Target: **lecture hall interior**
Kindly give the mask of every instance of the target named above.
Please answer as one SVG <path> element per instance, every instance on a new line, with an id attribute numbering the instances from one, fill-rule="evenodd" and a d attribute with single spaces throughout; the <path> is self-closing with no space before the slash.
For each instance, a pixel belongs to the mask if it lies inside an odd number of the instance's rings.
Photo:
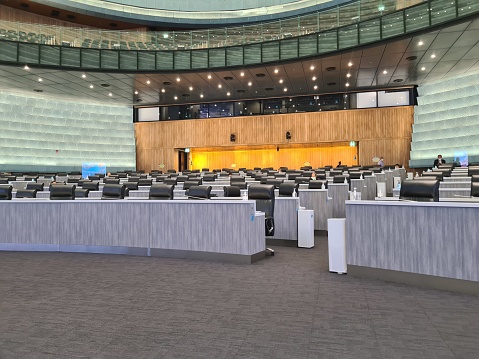
<path id="1" fill-rule="evenodd" d="M 363 358 L 479 358 L 479 12 L 478 0 L 88 0 L 0 0 L 0 359 L 214 358 L 256 359 Z"/>

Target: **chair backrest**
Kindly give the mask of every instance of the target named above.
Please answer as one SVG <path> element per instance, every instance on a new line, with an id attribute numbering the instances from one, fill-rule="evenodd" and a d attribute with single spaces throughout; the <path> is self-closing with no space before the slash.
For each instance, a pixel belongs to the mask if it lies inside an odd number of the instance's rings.
<path id="1" fill-rule="evenodd" d="M 311 177 L 300 176 L 295 178 L 295 183 L 309 183 L 311 179 Z"/>
<path id="2" fill-rule="evenodd" d="M 438 171 L 432 171 L 430 172 L 423 172 L 422 176 L 425 177 L 431 177 L 431 179 L 436 180 L 442 181 L 443 179 L 443 173 Z"/>
<path id="3" fill-rule="evenodd" d="M 188 180 L 184 182 L 183 187 L 184 190 L 190 189 L 193 186 L 200 186 L 202 183 L 201 179 L 197 179 L 199 180 Z"/>
<path id="4" fill-rule="evenodd" d="M 26 188 L 28 190 L 32 190 L 43 191 L 44 189 L 44 183 L 28 182 Z"/>
<path id="5" fill-rule="evenodd" d="M 36 182 L 38 178 L 38 176 L 25 176 L 24 179 L 26 181 L 32 182 Z"/>
<path id="6" fill-rule="evenodd" d="M 342 175 L 342 171 L 337 171 L 331 170 L 329 174 L 330 177 L 339 176 L 337 175 Z"/>
<path id="7" fill-rule="evenodd" d="M 233 176 L 230 178 L 230 182 L 246 182 L 245 177 L 241 176 Z"/>
<path id="8" fill-rule="evenodd" d="M 152 184 L 152 179 L 142 178 L 140 178 L 138 182 L 138 186 L 151 186 Z"/>
<path id="9" fill-rule="evenodd" d="M 358 171 L 350 171 L 349 174 L 349 178 L 352 179 L 360 179 L 362 175 L 362 172 Z"/>
<path id="10" fill-rule="evenodd" d="M 211 197 L 211 193 L 212 187 L 210 186 L 204 186 L 194 185 L 190 187 L 189 186 L 188 194 L 188 198 L 191 199 L 210 199 Z"/>
<path id="11" fill-rule="evenodd" d="M 225 186 L 223 187 L 224 191 L 224 197 L 241 197 L 241 189 L 237 186 Z"/>
<path id="12" fill-rule="evenodd" d="M 474 197 L 479 197 L 479 182 L 471 182 L 471 196 Z"/>
<path id="13" fill-rule="evenodd" d="M 231 184 L 229 185 L 239 187 L 241 189 L 246 189 L 247 187 L 247 183 L 245 182 L 237 182 L 233 181 L 229 183 Z"/>
<path id="14" fill-rule="evenodd" d="M 118 178 L 105 177 L 103 180 L 104 183 L 107 184 L 118 184 L 120 183 L 120 179 Z"/>
<path id="15" fill-rule="evenodd" d="M 206 182 L 213 182 L 215 181 L 217 176 L 215 175 L 217 174 L 205 174 L 203 177 L 203 181 Z"/>
<path id="16" fill-rule="evenodd" d="M 126 189 L 125 185 L 121 184 L 105 184 L 103 188 L 102 195 L 101 199 L 124 199 L 125 195 L 125 189 Z"/>
<path id="17" fill-rule="evenodd" d="M 83 182 L 82 187 L 84 189 L 88 189 L 92 191 L 98 191 L 99 189 L 99 181 L 92 181 L 90 182 Z"/>
<path id="18" fill-rule="evenodd" d="M 273 179 L 267 178 L 266 183 L 264 184 L 271 185 L 275 186 L 275 188 L 279 188 L 279 185 L 283 183 L 285 181 L 282 179 Z"/>
<path id="19" fill-rule="evenodd" d="M 326 179 L 326 174 L 324 173 L 318 173 L 320 174 L 316 174 L 316 179 L 319 180 L 326 180 L 327 178 Z"/>
<path id="20" fill-rule="evenodd" d="M 128 178 L 128 182 L 137 182 L 141 179 L 140 178 L 139 176 L 131 176 L 129 177 Z"/>
<path id="21" fill-rule="evenodd" d="M 291 197 L 293 196 L 293 192 L 296 192 L 296 196 L 298 196 L 298 192 L 299 184 L 295 183 L 287 182 L 283 182 L 285 183 L 280 184 L 278 188 L 279 188 L 279 196 L 282 197 Z"/>
<path id="22" fill-rule="evenodd" d="M 252 199 L 256 201 L 256 210 L 260 211 L 265 213 L 265 236 L 274 236 L 274 216 L 275 198 L 274 185 L 250 185 L 248 188 L 248 199 Z"/>
<path id="23" fill-rule="evenodd" d="M 479 166 L 471 166 L 471 164 L 468 168 L 468 176 L 477 175 L 479 175 Z"/>
<path id="24" fill-rule="evenodd" d="M 17 190 L 16 194 L 16 198 L 36 198 L 37 192 L 37 190 L 35 189 L 25 189 L 21 190 Z"/>
<path id="25" fill-rule="evenodd" d="M 101 178 L 105 178 L 103 177 L 105 176 L 101 177 L 98 175 L 91 175 L 87 177 L 89 178 L 89 179 L 93 181 L 99 181 Z"/>
<path id="26" fill-rule="evenodd" d="M 164 200 L 172 200 L 174 197 L 174 185 L 160 184 L 153 184 L 150 188 L 149 195 L 149 199 Z"/>
<path id="27" fill-rule="evenodd" d="M 163 181 L 164 184 L 171 185 L 176 185 L 177 183 L 177 182 L 176 178 L 165 178 Z M 159 178 L 158 176 L 157 180 L 158 182 L 158 178 Z"/>
<path id="28" fill-rule="evenodd" d="M 326 189 L 328 188 L 328 184 L 327 181 L 319 180 L 309 181 L 308 189 L 320 189 L 324 188 L 322 186 L 324 185 L 325 190 Z"/>
<path id="29" fill-rule="evenodd" d="M 75 193 L 76 185 L 72 184 L 51 184 L 50 187 L 50 200 L 74 200 L 75 198 Z"/>
<path id="30" fill-rule="evenodd" d="M 123 183 L 128 190 L 138 190 L 139 182 L 123 182 Z"/>
<path id="31" fill-rule="evenodd" d="M 471 182 L 479 182 L 479 175 L 472 175 L 471 178 Z"/>
<path id="32" fill-rule="evenodd" d="M 430 180 L 423 180 L 419 181 L 409 180 L 403 181 L 401 184 L 400 195 L 400 199 L 415 201 L 434 202 L 439 201 L 439 181 L 432 179 Z"/>
<path id="33" fill-rule="evenodd" d="M 0 184 L 9 184 L 9 182 L 8 178 L 0 178 Z"/>
<path id="34" fill-rule="evenodd" d="M 186 175 L 180 175 L 176 177 L 178 183 L 179 182 L 184 182 L 188 180 L 188 176 Z"/>
<path id="35" fill-rule="evenodd" d="M 0 200 L 11 200 L 12 198 L 12 194 L 13 186 L 11 185 L 4 184 L 0 185 Z"/>
<path id="36" fill-rule="evenodd" d="M 346 182 L 350 183 L 349 182 L 348 179 L 350 178 L 343 175 L 337 175 L 333 177 L 333 183 L 344 183 L 346 178 Z"/>
<path id="37" fill-rule="evenodd" d="M 75 197 L 78 198 L 85 198 L 89 197 L 89 193 L 90 191 L 89 189 L 81 188 L 76 188 L 75 191 Z"/>

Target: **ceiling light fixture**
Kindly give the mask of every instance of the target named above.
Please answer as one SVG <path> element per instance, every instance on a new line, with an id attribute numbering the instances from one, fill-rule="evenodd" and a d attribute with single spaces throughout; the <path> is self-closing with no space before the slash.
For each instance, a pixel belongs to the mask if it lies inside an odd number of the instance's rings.
<path id="1" fill-rule="evenodd" d="M 202 94 L 200 94 L 200 98 L 203 98 L 205 96 Z"/>
<path id="2" fill-rule="evenodd" d="M 285 92 L 287 92 L 287 88 L 286 87 L 282 90 Z"/>
<path id="3" fill-rule="evenodd" d="M 176 79 L 177 82 L 180 82 L 181 79 L 178 77 Z"/>
<path id="4" fill-rule="evenodd" d="M 164 93 L 165 93 L 165 89 L 161 89 L 161 92 Z"/>
<path id="5" fill-rule="evenodd" d="M 30 69 L 27 64 L 26 66 L 25 64 L 24 69 L 25 70 L 29 70 Z"/>
<path id="6" fill-rule="evenodd" d="M 213 77 L 210 75 L 208 75 L 207 78 L 210 79 Z"/>
<path id="7" fill-rule="evenodd" d="M 86 78 L 86 74 L 82 74 L 81 76 L 84 80 Z"/>
<path id="8" fill-rule="evenodd" d="M 419 41 L 418 44 L 420 46 L 424 45 L 423 44 L 423 41 Z"/>
<path id="9" fill-rule="evenodd" d="M 277 69 L 275 69 L 274 72 L 276 74 L 280 71 Z"/>
<path id="10" fill-rule="evenodd" d="M 280 79 L 279 82 L 281 84 L 284 82 L 283 79 Z"/>
<path id="11" fill-rule="evenodd" d="M 89 89 L 91 89 L 95 88 L 94 87 L 93 83 L 92 85 L 91 83 L 89 87 L 91 88 Z"/>
<path id="12" fill-rule="evenodd" d="M 109 94 L 110 98 L 112 95 L 111 91 Z"/>
<path id="13" fill-rule="evenodd" d="M 314 64 L 313 66 L 312 64 L 310 67 L 310 70 L 314 70 L 315 68 Z"/>
<path id="14" fill-rule="evenodd" d="M 192 85 L 191 87 L 190 85 L 189 90 L 192 91 L 193 89 Z"/>
<path id="15" fill-rule="evenodd" d="M 388 73 L 386 69 L 385 71 L 384 69 L 383 74 L 387 74 Z"/>
<path id="16" fill-rule="evenodd" d="M 312 79 L 314 81 L 316 81 L 317 77 L 316 79 L 316 76 L 313 76 Z"/>
<path id="17" fill-rule="evenodd" d="M 351 76 L 351 74 L 349 73 L 345 76 L 348 78 L 352 77 Z"/>
<path id="18" fill-rule="evenodd" d="M 348 65 L 350 67 L 354 64 L 351 62 L 349 62 Z"/>
<path id="19" fill-rule="evenodd" d="M 421 68 L 422 72 L 423 71 L 427 69 L 424 67 Z"/>
<path id="20" fill-rule="evenodd" d="M 174 96 L 174 100 L 177 100 L 179 98 L 176 96 Z"/>
<path id="21" fill-rule="evenodd" d="M 222 88 L 222 85 L 220 84 L 218 84 L 218 88 Z"/>
<path id="22" fill-rule="evenodd" d="M 252 86 L 252 82 L 250 82 L 252 81 L 248 82 L 248 86 Z"/>
<path id="23" fill-rule="evenodd" d="M 139 92 L 137 90 L 134 92 L 136 96 L 137 95 L 138 95 Z"/>
<path id="24" fill-rule="evenodd" d="M 149 85 L 151 82 L 152 81 L 148 80 L 145 82 Z"/>
<path id="25" fill-rule="evenodd" d="M 242 77 L 244 77 L 244 72 L 241 72 L 240 75 Z"/>
<path id="26" fill-rule="evenodd" d="M 314 87 L 314 90 L 317 90 L 318 86 L 316 84 Z"/>
<path id="27" fill-rule="evenodd" d="M 437 55 L 433 54 L 432 53 L 431 58 L 435 58 L 436 56 Z"/>
<path id="28" fill-rule="evenodd" d="M 345 86 L 348 87 L 351 85 L 348 83 L 346 83 Z"/>
<path id="29" fill-rule="evenodd" d="M 38 78 L 38 81 L 41 82 L 43 81 L 42 78 Z"/>
<path id="30" fill-rule="evenodd" d="M 227 92 L 227 96 L 230 96 L 231 95 L 230 92 Z"/>

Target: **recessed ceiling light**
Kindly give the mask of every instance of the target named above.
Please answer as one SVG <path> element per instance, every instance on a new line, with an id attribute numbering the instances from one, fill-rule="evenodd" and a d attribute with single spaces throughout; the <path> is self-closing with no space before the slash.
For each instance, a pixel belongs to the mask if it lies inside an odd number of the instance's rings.
<path id="1" fill-rule="evenodd" d="M 282 90 L 285 92 L 287 92 L 288 89 L 286 87 Z"/>
<path id="2" fill-rule="evenodd" d="M 152 82 L 149 80 L 147 80 L 146 83 L 149 84 Z"/>
<path id="3" fill-rule="evenodd" d="M 179 98 L 176 96 L 174 96 L 174 100 L 177 100 Z"/>
<path id="4" fill-rule="evenodd" d="M 26 66 L 25 64 L 24 69 L 25 70 L 29 70 L 30 69 L 27 64 Z"/>
<path id="5" fill-rule="evenodd" d="M 317 79 L 316 76 L 313 76 L 312 79 L 314 81 Z"/>
<path id="6" fill-rule="evenodd" d="M 351 85 L 348 83 L 346 83 L 345 86 L 348 87 Z"/>
<path id="7" fill-rule="evenodd" d="M 208 75 L 207 78 L 210 79 L 213 77 L 210 75 Z"/>
<path id="8" fill-rule="evenodd" d="M 354 64 L 351 62 L 349 62 L 348 65 L 350 67 Z"/>
<path id="9" fill-rule="evenodd" d="M 227 96 L 230 96 L 231 95 L 230 92 L 227 92 Z"/>
<path id="10" fill-rule="evenodd" d="M 165 93 L 165 89 L 161 89 L 161 92 L 164 93 Z"/>
<path id="11" fill-rule="evenodd" d="M 351 76 L 351 74 L 349 73 L 345 76 L 348 78 L 352 77 Z"/>
<path id="12" fill-rule="evenodd" d="M 91 83 L 89 87 L 92 89 L 94 88 L 94 85 L 92 84 Z"/>
<path id="13" fill-rule="evenodd" d="M 180 82 L 181 79 L 178 77 L 176 79 L 177 82 Z"/>
<path id="14" fill-rule="evenodd" d="M 112 95 L 111 91 L 109 94 L 110 98 Z"/>
<path id="15" fill-rule="evenodd" d="M 275 69 L 274 72 L 276 74 L 280 71 L 277 69 Z"/>
<path id="16" fill-rule="evenodd" d="M 310 67 L 310 70 L 314 70 L 315 68 L 314 64 L 313 66 L 312 64 Z"/>
<path id="17" fill-rule="evenodd" d="M 314 90 L 317 90 L 318 86 L 316 84 L 314 87 Z"/>
<path id="18" fill-rule="evenodd" d="M 422 40 L 421 42 L 420 40 L 418 43 L 419 46 L 422 46 L 423 44 Z"/>
<path id="19" fill-rule="evenodd" d="M 422 72 L 423 71 L 427 69 L 424 67 L 421 68 Z"/>
<path id="20" fill-rule="evenodd" d="M 252 81 L 248 82 L 248 86 L 252 86 L 252 82 L 250 82 Z"/>
<path id="21" fill-rule="evenodd" d="M 218 84 L 218 88 L 222 88 L 222 85 L 220 84 Z"/>
<path id="22" fill-rule="evenodd" d="M 134 92 L 136 96 L 137 95 L 138 95 L 139 92 L 137 90 Z"/>
<path id="23" fill-rule="evenodd" d="M 244 72 L 241 72 L 240 75 L 242 78 L 244 76 Z"/>
<path id="24" fill-rule="evenodd" d="M 437 55 L 433 54 L 432 53 L 431 58 L 435 58 L 436 56 Z"/>
<path id="25" fill-rule="evenodd" d="M 387 74 L 388 73 L 386 69 L 385 71 L 384 69 L 383 74 Z"/>
<path id="26" fill-rule="evenodd" d="M 280 84 L 283 83 L 283 79 L 280 79 L 279 82 Z"/>
<path id="27" fill-rule="evenodd" d="M 200 98 L 203 98 L 205 96 L 202 94 L 200 94 Z"/>
<path id="28" fill-rule="evenodd" d="M 83 75 L 81 76 L 84 80 L 86 78 L 86 74 L 82 74 Z"/>
<path id="29" fill-rule="evenodd" d="M 38 81 L 41 82 L 43 81 L 42 78 L 38 78 Z"/>
<path id="30" fill-rule="evenodd" d="M 193 89 L 192 85 L 191 87 L 190 85 L 189 90 L 192 91 Z"/>

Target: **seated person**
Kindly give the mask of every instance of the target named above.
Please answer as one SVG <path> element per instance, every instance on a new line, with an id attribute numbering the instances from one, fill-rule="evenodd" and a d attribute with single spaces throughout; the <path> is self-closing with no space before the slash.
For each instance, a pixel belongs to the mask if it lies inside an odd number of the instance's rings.
<path id="1" fill-rule="evenodd" d="M 442 155 L 438 155 L 437 159 L 435 159 L 433 166 L 435 167 L 439 167 L 439 165 L 447 163 L 446 162 L 442 157 Z"/>

